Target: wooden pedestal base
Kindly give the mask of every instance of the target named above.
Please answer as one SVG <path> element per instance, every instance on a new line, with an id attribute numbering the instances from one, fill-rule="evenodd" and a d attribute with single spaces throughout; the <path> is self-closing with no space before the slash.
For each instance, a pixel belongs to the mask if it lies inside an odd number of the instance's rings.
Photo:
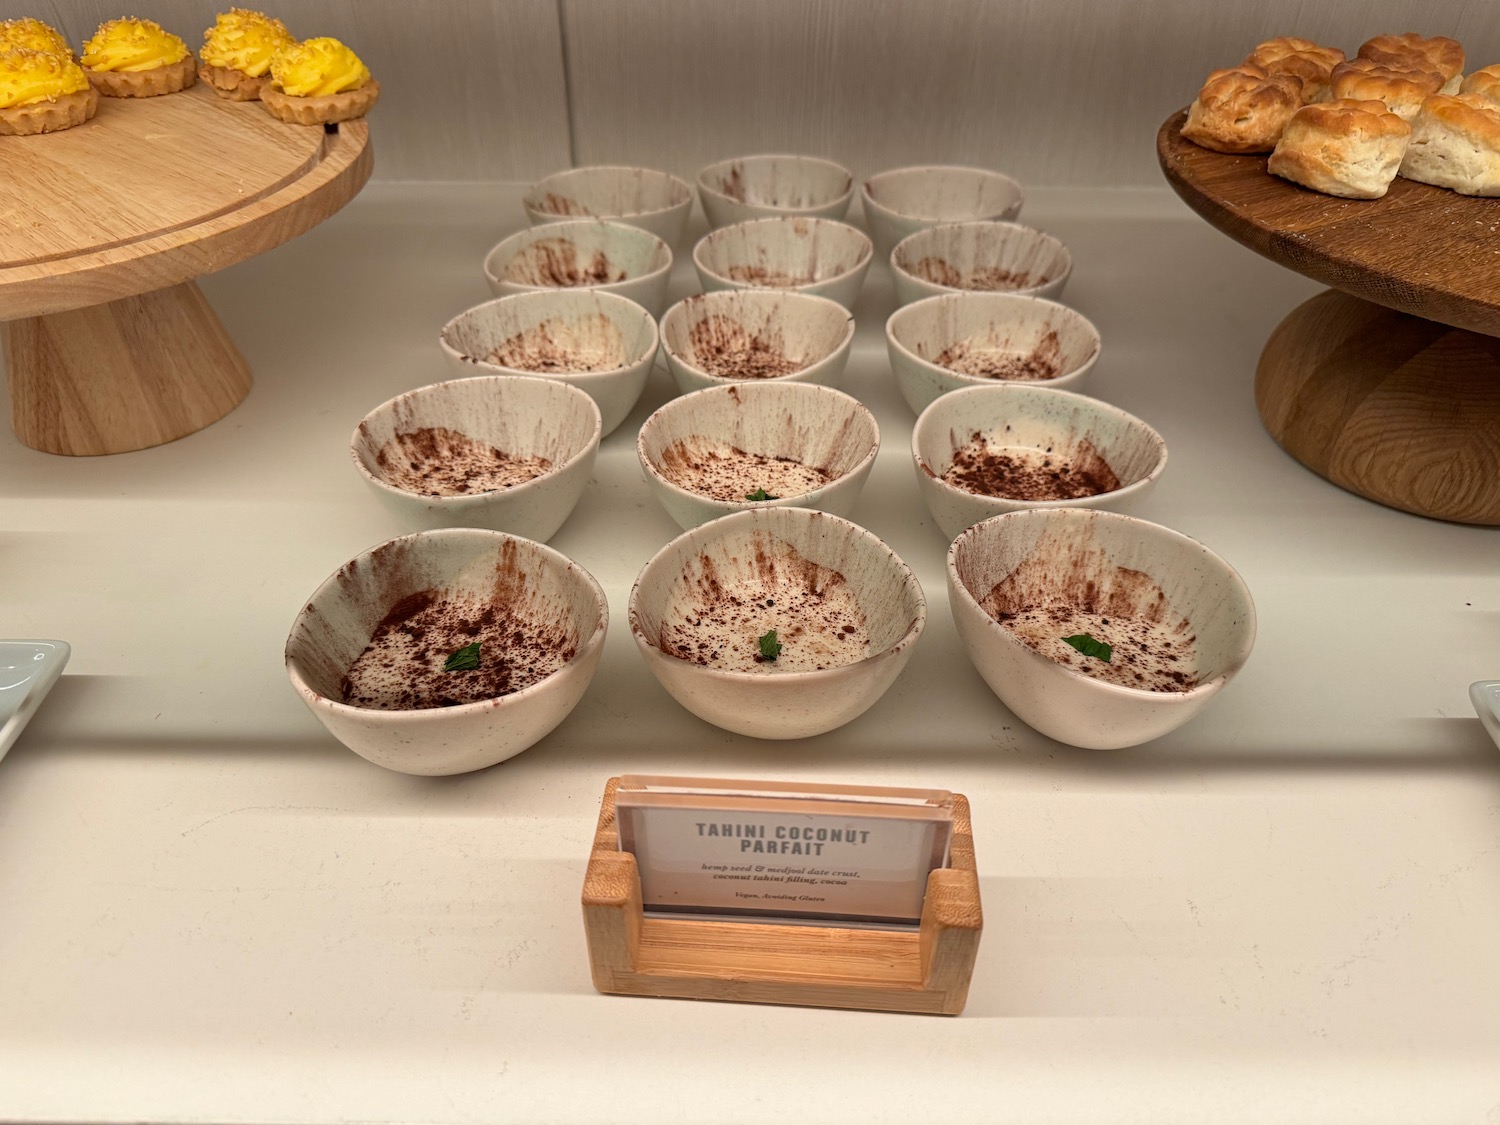
<path id="1" fill-rule="evenodd" d="M 3 338 L 15 433 L 26 446 L 46 452 L 70 455 L 112 454 L 160 445 L 195 432 L 223 417 L 244 399 L 252 385 L 250 369 L 195 282 L 186 282 L 172 287 L 77 310 L 5 322 Z"/>
<path id="2" fill-rule="evenodd" d="M 964 1006 L 983 924 L 967 799 L 956 795 L 951 867 L 930 873 L 919 931 L 911 932 L 658 918 L 643 913 L 640 880 L 634 856 L 618 850 L 614 798 L 618 779 L 609 780 L 583 889 L 584 923 L 595 987 L 605 993 L 956 1015 Z"/>
<path id="3" fill-rule="evenodd" d="M 1500 526 L 1500 339 L 1442 325 L 1330 290 L 1296 308 L 1274 331 L 1261 356 L 1256 379 L 1256 405 L 1271 436 L 1301 464 L 1343 488 L 1388 506 L 1441 520 Z"/>

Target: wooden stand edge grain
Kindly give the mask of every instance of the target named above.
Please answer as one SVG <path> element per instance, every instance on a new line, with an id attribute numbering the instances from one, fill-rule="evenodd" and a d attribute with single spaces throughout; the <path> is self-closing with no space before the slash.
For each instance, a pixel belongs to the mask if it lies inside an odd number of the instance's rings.
<path id="1" fill-rule="evenodd" d="M 982 915 L 967 798 L 955 794 L 951 867 L 930 872 L 920 926 L 915 932 L 650 917 L 643 912 L 640 879 L 633 854 L 619 851 L 614 802 L 619 778 L 607 783 L 581 898 L 593 981 L 600 993 L 954 1015 L 965 1005 L 982 929 Z"/>

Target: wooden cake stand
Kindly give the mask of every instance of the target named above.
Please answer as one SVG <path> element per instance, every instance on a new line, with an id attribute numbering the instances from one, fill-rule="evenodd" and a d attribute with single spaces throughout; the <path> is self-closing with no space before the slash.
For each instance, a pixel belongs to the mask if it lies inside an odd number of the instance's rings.
<path id="1" fill-rule="evenodd" d="M 1397 177 L 1384 199 L 1369 201 L 1344 200 L 1307 190 L 1266 172 L 1267 156 L 1233 156 L 1210 152 L 1181 138 L 1184 111 L 1165 122 L 1156 140 L 1160 165 L 1175 191 L 1208 222 L 1269 259 L 1334 287 L 1295 309 L 1273 332 L 1258 363 L 1256 405 L 1271 436 L 1305 466 L 1343 488 L 1397 509 L 1457 522 L 1500 526 L 1500 305 L 1500 199 L 1477 199 Z"/>
<path id="2" fill-rule="evenodd" d="M 257 103 L 232 103 L 198 85 L 182 93 L 146 99 L 101 98 L 97 117 L 80 127 L 35 137 L 0 137 L 0 313 L 15 432 L 24 444 L 47 452 L 76 455 L 117 453 L 161 444 L 197 431 L 227 414 L 249 393 L 251 372 L 193 279 L 259 254 L 311 229 L 351 200 L 371 174 L 372 156 L 364 120 L 329 127 L 284 125 Z"/>

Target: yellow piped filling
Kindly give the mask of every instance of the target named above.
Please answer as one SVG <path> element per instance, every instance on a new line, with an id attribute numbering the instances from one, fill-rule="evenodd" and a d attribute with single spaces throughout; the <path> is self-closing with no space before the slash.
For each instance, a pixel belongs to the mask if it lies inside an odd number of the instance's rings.
<path id="1" fill-rule="evenodd" d="M 85 43 L 81 60 L 83 65 L 94 71 L 139 72 L 177 63 L 191 54 L 182 39 L 166 31 L 154 21 L 130 18 L 108 21 L 101 25 L 93 37 Z"/>
<path id="2" fill-rule="evenodd" d="M 0 22 L 0 51 L 19 48 L 59 54 L 71 60 L 72 54 L 70 46 L 60 32 L 35 17 L 25 17 L 17 19 Z"/>
<path id="3" fill-rule="evenodd" d="M 69 57 L 43 51 L 27 49 L 12 49 L 0 53 L 0 109 L 23 107 L 45 101 L 56 101 L 59 97 L 87 90 L 89 86 L 88 79 L 80 66 Z"/>
<path id="4" fill-rule="evenodd" d="M 239 71 L 252 77 L 262 77 L 270 70 L 273 57 L 279 51 L 295 45 L 296 41 L 282 21 L 257 12 L 235 8 L 217 16 L 215 26 L 205 31 L 205 41 L 200 56 L 205 64 Z"/>
<path id="5" fill-rule="evenodd" d="M 278 51 L 271 63 L 272 82 L 286 94 L 295 97 L 310 97 L 331 95 L 359 89 L 371 80 L 371 73 L 354 52 L 337 40 L 329 37 L 320 37 L 307 40 Z"/>

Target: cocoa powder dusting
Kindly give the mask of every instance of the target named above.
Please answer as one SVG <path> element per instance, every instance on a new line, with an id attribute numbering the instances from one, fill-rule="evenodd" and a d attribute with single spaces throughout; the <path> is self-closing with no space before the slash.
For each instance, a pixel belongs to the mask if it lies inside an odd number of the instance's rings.
<path id="1" fill-rule="evenodd" d="M 1061 346 L 1056 330 L 1048 330 L 1029 354 L 1001 349 L 973 339 L 959 341 L 942 351 L 932 362 L 961 374 L 1006 381 L 1039 381 L 1053 379 L 1062 373 Z"/>
<path id="2" fill-rule="evenodd" d="M 807 465 L 790 457 L 774 457 L 746 451 L 727 443 L 696 437 L 677 441 L 662 452 L 660 468 L 663 476 L 686 491 L 715 500 L 726 501 L 745 500 L 749 494 L 761 489 L 777 499 L 798 496 L 828 484 L 833 475 L 825 469 Z"/>
<path id="3" fill-rule="evenodd" d="M 746 186 L 743 173 L 743 166 L 739 164 L 734 164 L 720 182 L 720 191 L 729 198 L 742 203 L 746 202 Z"/>
<path id="4" fill-rule="evenodd" d="M 625 365 L 625 348 L 623 335 L 617 325 L 602 313 L 571 320 L 550 319 L 506 339 L 484 357 L 487 362 L 514 369 L 546 373 L 572 373 L 614 370 Z"/>
<path id="5" fill-rule="evenodd" d="M 585 259 L 574 242 L 565 238 L 548 238 L 539 240 L 524 248 L 506 265 L 504 279 L 521 284 L 564 288 L 606 284 L 624 281 L 627 275 L 623 269 L 616 267 L 602 251 L 596 251 Z"/>
<path id="6" fill-rule="evenodd" d="M 586 207 L 569 197 L 549 192 L 536 204 L 536 209 L 548 214 L 578 217 L 588 217 L 593 214 Z"/>
<path id="7" fill-rule="evenodd" d="M 553 462 L 542 456 L 514 456 L 444 427 L 432 427 L 399 434 L 382 446 L 375 456 L 384 481 L 396 488 L 426 496 L 453 496 L 477 494 L 510 488 L 540 476 L 551 468 Z"/>
<path id="8" fill-rule="evenodd" d="M 1001 625 L 1042 655 L 1079 673 L 1119 685 L 1154 692 L 1185 692 L 1198 685 L 1198 655 L 1191 623 L 1172 608 L 1160 586 L 1144 572 L 1111 564 L 1098 547 L 1070 545 L 1066 553 L 1048 551 L 1045 536 L 1037 550 L 981 600 L 982 608 Z M 1063 637 L 1086 634 L 1113 647 L 1110 662 L 1084 655 L 1065 643 Z"/>
<path id="9" fill-rule="evenodd" d="M 774 378 L 797 371 L 805 365 L 787 354 L 780 333 L 770 337 L 760 334 L 753 335 L 740 323 L 726 316 L 711 315 L 693 324 L 689 338 L 691 357 L 696 366 L 711 374 L 725 378 L 748 379 Z"/>
<path id="10" fill-rule="evenodd" d="M 775 271 L 763 266 L 731 265 L 725 271 L 726 276 L 733 280 L 748 285 L 777 288 L 787 288 L 812 284 L 815 278 L 810 274 L 795 275 L 779 271 Z"/>
<path id="11" fill-rule="evenodd" d="M 993 266 L 985 266 L 966 273 L 959 270 L 942 258 L 925 257 L 909 268 L 914 277 L 948 288 L 982 291 L 996 291 L 1034 288 L 1045 284 L 1049 279 L 1045 276 L 1035 277 L 1029 272 L 1008 270 Z"/>
<path id="12" fill-rule="evenodd" d="M 665 653 L 696 664 L 733 671 L 754 671 L 768 674 L 818 670 L 852 664 L 870 655 L 870 640 L 864 615 L 842 575 L 803 557 L 788 544 L 762 533 L 755 536 L 751 558 L 732 575 L 721 576 L 715 560 L 705 554 L 687 565 L 680 579 L 682 596 L 675 599 L 660 627 L 659 648 Z M 775 661 L 761 657 L 757 639 L 773 629 L 783 649 Z"/>
<path id="13" fill-rule="evenodd" d="M 1040 449 L 999 444 L 976 430 L 965 445 L 955 450 L 952 466 L 942 474 L 942 479 L 955 487 L 980 495 L 1027 501 L 1073 500 L 1114 491 L 1120 487 L 1120 480 L 1092 443 L 1081 439 L 1074 449 Z"/>
<path id="14" fill-rule="evenodd" d="M 349 668 L 340 687 L 343 703 L 381 710 L 413 710 L 453 706 L 508 695 L 533 685 L 564 666 L 576 653 L 576 643 L 561 626 L 532 619 L 528 615 L 475 598 L 453 597 L 431 588 L 402 599 L 379 623 L 368 646 Z M 477 641 L 480 646 L 480 666 L 474 670 L 447 672 L 443 667 L 453 651 Z"/>

